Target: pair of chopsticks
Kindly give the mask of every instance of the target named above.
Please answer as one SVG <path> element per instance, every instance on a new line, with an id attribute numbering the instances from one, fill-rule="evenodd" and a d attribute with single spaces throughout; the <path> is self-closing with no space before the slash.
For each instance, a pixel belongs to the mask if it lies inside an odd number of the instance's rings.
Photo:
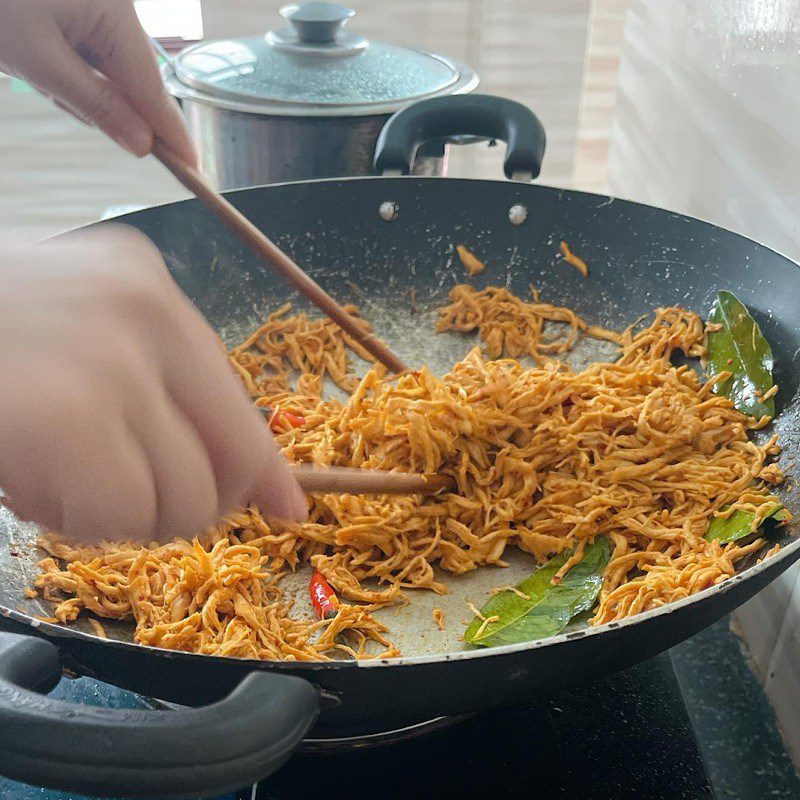
<path id="1" fill-rule="evenodd" d="M 292 466 L 292 471 L 305 493 L 358 494 L 433 494 L 443 490 L 452 490 L 456 482 L 448 476 L 401 473 L 378 470 L 338 467 L 317 467 L 305 464 Z"/>
<path id="2" fill-rule="evenodd" d="M 181 183 L 215 214 L 244 242 L 267 261 L 271 268 L 298 290 L 392 372 L 399 373 L 407 369 L 401 359 L 394 354 L 357 319 L 352 316 L 309 276 L 285 253 L 227 200 L 211 186 L 198 170 L 183 163 L 170 147 L 157 139 L 154 144 L 153 153 Z M 316 468 L 300 465 L 293 468 L 301 487 L 308 493 L 397 494 L 430 494 L 452 486 L 452 480 L 442 476 L 426 476 L 384 471 L 340 468 Z"/>

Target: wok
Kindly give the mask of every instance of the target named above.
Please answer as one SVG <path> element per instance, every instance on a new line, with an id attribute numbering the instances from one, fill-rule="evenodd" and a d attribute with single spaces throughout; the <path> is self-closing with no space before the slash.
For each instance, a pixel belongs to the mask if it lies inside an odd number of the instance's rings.
<path id="1" fill-rule="evenodd" d="M 313 736 L 348 736 L 409 725 L 428 719 L 528 701 L 542 693 L 616 671 L 657 654 L 706 627 L 758 592 L 798 558 L 800 545 L 789 529 L 776 532 L 784 548 L 762 563 L 750 562 L 732 579 L 679 602 L 615 623 L 567 632 L 543 641 L 469 651 L 457 640 L 466 619 L 465 598 L 481 603 L 490 587 L 512 583 L 533 569 L 530 557 L 515 553 L 507 570 L 486 567 L 463 577 L 443 575 L 451 593 L 442 599 L 420 591 L 403 611 L 384 613 L 404 657 L 367 662 L 292 663 L 239 660 L 165 651 L 132 644 L 130 625 L 105 623 L 111 638 L 100 639 L 83 620 L 64 628 L 35 619 L 50 612 L 44 602 L 22 598 L 36 574 L 35 530 L 4 511 L 0 514 L 0 620 L 7 633 L 0 634 L 0 771 L 18 780 L 87 793 L 180 795 L 215 794 L 262 779 L 281 764 L 313 728 Z M 357 303 L 385 340 L 406 362 L 446 370 L 472 346 L 459 335 L 432 335 L 436 308 L 465 276 L 454 256 L 454 245 L 464 243 L 489 265 L 475 285 L 501 284 L 523 294 L 533 281 L 547 301 L 574 307 L 589 322 L 619 329 L 657 306 L 677 304 L 705 313 L 718 289 L 732 289 L 755 314 L 775 352 L 779 415 L 773 425 L 785 447 L 781 465 L 791 475 L 800 446 L 797 362 L 800 349 L 800 268 L 769 248 L 699 220 L 633 202 L 519 182 L 407 177 L 377 177 L 292 183 L 230 192 L 227 198 L 266 231 L 340 301 Z M 177 282 L 229 344 L 235 342 L 286 299 L 305 305 L 195 200 L 148 209 L 122 217 L 156 242 Z M 545 137 L 537 120 L 519 105 L 494 98 L 469 96 L 429 100 L 397 115 L 382 136 L 375 159 L 379 170 L 406 173 L 421 141 L 452 135 L 470 135 L 507 140 L 506 175 L 538 175 Z M 191 707 L 171 712 L 110 711 L 65 705 L 44 697 L 63 671 L 94 677 L 149 696 Z M 591 267 L 588 280 L 555 256 L 561 239 L 568 241 Z M 308 575 L 300 573 L 289 582 L 302 612 Z M 430 619 L 433 606 L 444 608 L 448 627 L 441 634 Z M 603 357 L 589 345 L 571 356 L 576 363 Z M 800 491 L 792 486 L 784 499 L 800 509 Z"/>

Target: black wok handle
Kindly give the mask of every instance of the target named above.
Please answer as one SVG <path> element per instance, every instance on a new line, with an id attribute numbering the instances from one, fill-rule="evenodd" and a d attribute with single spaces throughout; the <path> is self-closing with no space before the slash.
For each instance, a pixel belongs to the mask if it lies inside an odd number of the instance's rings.
<path id="1" fill-rule="evenodd" d="M 50 699 L 39 692 L 52 690 L 62 674 L 58 648 L 45 640 L 0 632 L 0 773 L 10 778 L 40 786 L 92 795 L 174 797 L 218 795 L 248 786 L 277 770 L 298 746 L 318 715 L 318 693 L 309 682 L 296 677 L 259 672 L 250 673 L 224 700 L 202 708 L 163 712 L 93 708 Z"/>
<path id="2" fill-rule="evenodd" d="M 374 167 L 377 174 L 395 171 L 404 174 L 409 174 L 418 148 L 427 141 L 460 136 L 480 137 L 492 140 L 498 139 L 507 143 L 504 170 L 506 177 L 529 180 L 535 178 L 540 172 L 546 141 L 544 129 L 535 114 L 522 104 L 508 99 L 486 95 L 467 94 L 432 98 L 415 103 L 395 113 L 383 127 L 376 146 Z"/>

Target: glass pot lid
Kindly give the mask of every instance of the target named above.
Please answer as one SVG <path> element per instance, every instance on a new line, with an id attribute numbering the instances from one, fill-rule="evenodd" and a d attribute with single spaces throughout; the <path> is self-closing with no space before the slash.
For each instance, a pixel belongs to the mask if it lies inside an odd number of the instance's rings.
<path id="1" fill-rule="evenodd" d="M 437 95 L 470 91 L 478 82 L 474 72 L 464 65 L 437 55 L 367 40 L 346 30 L 345 25 L 356 12 L 337 4 L 324 2 L 309 2 L 285 7 L 280 11 L 290 26 L 261 36 L 201 43 L 182 52 L 172 63 L 173 79 L 208 101 L 262 113 L 338 115 L 347 114 L 387 113 L 409 102 Z"/>

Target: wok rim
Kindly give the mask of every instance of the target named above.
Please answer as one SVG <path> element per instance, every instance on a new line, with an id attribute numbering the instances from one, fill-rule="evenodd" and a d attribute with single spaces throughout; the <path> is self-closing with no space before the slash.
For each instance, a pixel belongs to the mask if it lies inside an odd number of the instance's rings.
<path id="1" fill-rule="evenodd" d="M 562 633 L 542 639 L 500 646 L 449 651 L 438 654 L 382 659 L 312 662 L 244 659 L 170 650 L 118 639 L 108 639 L 70 628 L 66 625 L 47 622 L 25 613 L 0 604 L 0 615 L 44 634 L 56 643 L 73 640 L 151 655 L 155 658 L 186 660 L 211 659 L 224 663 L 235 662 L 245 671 L 307 671 L 427 666 L 440 663 L 497 657 L 554 647 L 569 641 L 602 635 L 611 631 L 640 625 L 731 591 L 738 585 L 788 560 L 786 568 L 799 558 L 800 536 L 778 552 L 719 583 L 687 597 L 621 620 Z M 662 213 L 691 222 L 698 222 L 741 239 L 773 253 L 795 268 L 800 269 L 800 264 L 785 254 L 766 244 L 703 218 L 621 197 L 538 183 L 526 183 L 508 180 L 409 175 L 395 176 L 378 175 L 322 178 L 247 186 L 224 191 L 223 195 L 234 196 L 259 190 L 321 184 L 348 184 L 367 181 L 390 182 L 401 180 L 422 182 L 429 181 L 447 181 L 506 185 L 510 191 L 540 190 L 578 195 L 603 201 L 602 205 L 618 202 Z M 100 225 L 125 224 L 126 218 L 142 213 L 199 201 L 192 197 L 143 207 L 117 216 L 68 229 L 46 238 L 53 239 Z M 796 523 L 792 521 L 788 526 L 792 531 Z"/>
<path id="2" fill-rule="evenodd" d="M 697 222 L 741 239 L 773 253 L 788 262 L 791 266 L 800 269 L 800 263 L 781 251 L 761 241 L 702 217 L 688 214 L 668 208 L 614 195 L 600 193 L 536 182 L 525 182 L 508 179 L 453 177 L 434 175 L 364 175 L 305 179 L 292 181 L 284 181 L 268 184 L 255 184 L 220 191 L 222 195 L 229 197 L 260 190 L 317 184 L 346 184 L 360 182 L 402 181 L 435 182 L 445 181 L 502 185 L 518 190 L 543 190 L 598 199 L 604 201 L 599 207 L 619 203 L 663 213 L 690 222 Z M 180 199 L 138 207 L 118 215 L 72 227 L 46 237 L 47 241 L 101 225 L 124 224 L 125 217 L 186 203 L 201 203 L 196 197 L 185 197 Z"/>

